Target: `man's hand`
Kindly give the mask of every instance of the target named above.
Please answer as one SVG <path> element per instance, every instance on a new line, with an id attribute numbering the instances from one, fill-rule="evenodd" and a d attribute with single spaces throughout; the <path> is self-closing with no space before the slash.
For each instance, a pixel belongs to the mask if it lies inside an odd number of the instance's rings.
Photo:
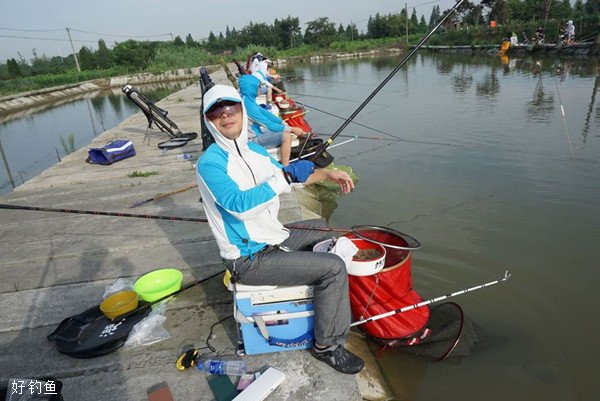
<path id="1" fill-rule="evenodd" d="M 347 194 L 351 192 L 355 188 L 354 183 L 350 175 L 345 172 L 340 170 L 336 170 L 324 169 L 326 171 L 328 180 L 338 184 L 340 186 L 342 193 Z"/>

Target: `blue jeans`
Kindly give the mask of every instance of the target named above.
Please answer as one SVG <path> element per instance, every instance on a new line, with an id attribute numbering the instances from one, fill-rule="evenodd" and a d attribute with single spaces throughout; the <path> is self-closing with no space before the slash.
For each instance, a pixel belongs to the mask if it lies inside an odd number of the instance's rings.
<path id="1" fill-rule="evenodd" d="M 267 149 L 270 149 L 278 147 L 282 144 L 283 140 L 283 132 L 266 131 L 261 134 L 251 138 L 251 141 L 260 145 Z"/>
<path id="2" fill-rule="evenodd" d="M 349 332 L 351 320 L 351 314 L 347 273 L 344 261 L 338 256 L 332 253 L 312 252 L 312 248 L 316 243 L 331 237 L 331 233 L 323 231 L 292 229 L 289 238 L 280 244 L 292 248 L 293 252 L 287 252 L 271 247 L 254 255 L 252 262 L 248 257 L 241 257 L 233 261 L 225 261 L 229 269 L 234 268 L 239 278 L 239 283 L 247 285 L 270 285 L 287 286 L 314 285 L 314 309 L 315 325 L 314 330 L 315 342 L 322 346 L 343 345 Z M 326 223 L 322 220 L 309 220 L 295 223 L 300 226 L 326 227 Z"/>

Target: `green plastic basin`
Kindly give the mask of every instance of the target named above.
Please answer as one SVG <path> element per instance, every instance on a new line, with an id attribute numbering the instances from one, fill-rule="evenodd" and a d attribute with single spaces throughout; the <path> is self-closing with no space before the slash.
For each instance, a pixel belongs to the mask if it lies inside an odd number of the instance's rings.
<path id="1" fill-rule="evenodd" d="M 136 293 L 138 293 L 141 299 L 147 302 L 153 302 L 161 298 L 171 294 L 179 290 L 181 286 L 183 275 L 180 270 L 168 268 L 166 269 L 161 269 L 150 272 L 140 277 L 135 283 L 133 288 Z"/>

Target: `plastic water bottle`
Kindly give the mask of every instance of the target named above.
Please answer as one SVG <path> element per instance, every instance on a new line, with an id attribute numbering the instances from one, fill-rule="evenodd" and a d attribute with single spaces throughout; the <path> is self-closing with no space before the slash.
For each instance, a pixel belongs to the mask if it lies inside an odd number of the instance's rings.
<path id="1" fill-rule="evenodd" d="M 192 155 L 190 154 L 180 154 L 175 157 L 178 159 L 188 160 L 192 158 Z"/>
<path id="2" fill-rule="evenodd" d="M 244 374 L 247 369 L 247 365 L 245 361 L 241 360 L 228 360 L 208 359 L 198 365 L 198 369 L 214 375 L 225 375 L 240 376 Z"/>

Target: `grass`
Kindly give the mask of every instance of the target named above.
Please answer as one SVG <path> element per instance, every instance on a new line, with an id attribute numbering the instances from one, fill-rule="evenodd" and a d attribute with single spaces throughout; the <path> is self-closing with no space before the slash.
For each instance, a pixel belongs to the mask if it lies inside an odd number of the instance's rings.
<path id="1" fill-rule="evenodd" d="M 119 75 L 127 74 L 129 71 L 124 68 L 113 68 L 105 70 L 79 71 L 72 70 L 62 74 L 46 74 L 0 81 L 0 96 L 34 90 L 63 85 L 72 84 L 89 80 L 106 78 Z"/>
<path id="2" fill-rule="evenodd" d="M 137 170 L 130 173 L 126 175 L 130 178 L 147 177 L 155 175 L 157 175 L 160 173 L 157 171 L 137 171 Z"/>

